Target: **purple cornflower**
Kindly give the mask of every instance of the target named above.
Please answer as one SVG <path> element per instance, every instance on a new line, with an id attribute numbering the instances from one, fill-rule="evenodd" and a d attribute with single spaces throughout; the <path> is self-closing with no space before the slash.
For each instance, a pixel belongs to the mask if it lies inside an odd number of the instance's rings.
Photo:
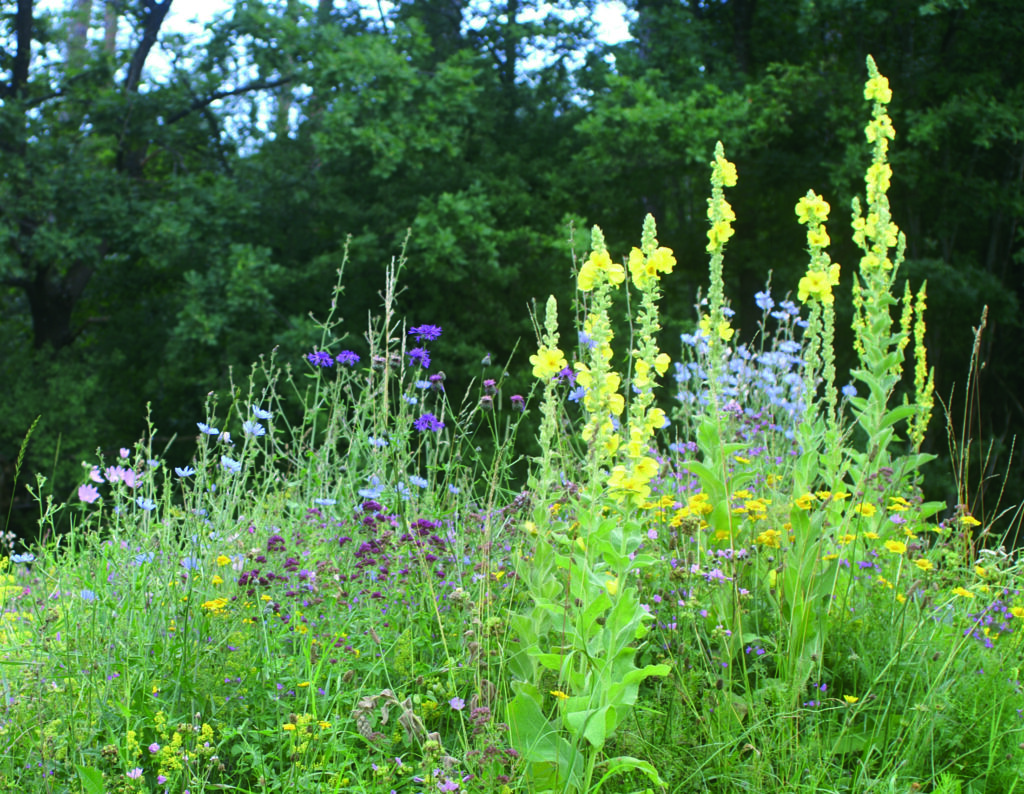
<path id="1" fill-rule="evenodd" d="M 417 364 L 424 368 L 429 368 L 431 361 L 428 351 L 424 348 L 413 348 L 407 352 L 410 365 Z"/>
<path id="2" fill-rule="evenodd" d="M 359 355 L 350 350 L 344 350 L 337 355 L 336 360 L 339 365 L 353 366 L 360 361 Z"/>
<path id="3" fill-rule="evenodd" d="M 334 359 L 329 353 L 322 351 L 314 351 L 313 353 L 307 354 L 306 358 L 312 365 L 320 367 L 332 367 L 334 363 Z"/>
<path id="4" fill-rule="evenodd" d="M 419 432 L 428 431 L 437 432 L 444 428 L 444 423 L 433 414 L 428 412 L 420 416 L 414 423 L 414 428 Z"/>
<path id="5" fill-rule="evenodd" d="M 425 324 L 424 325 L 416 326 L 409 330 L 409 335 L 415 336 L 419 342 L 436 340 L 442 333 L 441 327 L 435 325 Z"/>
<path id="6" fill-rule="evenodd" d="M 576 381 L 576 373 L 571 367 L 567 366 L 556 373 L 556 377 L 557 377 L 564 382 L 568 382 L 570 386 L 574 386 Z"/>

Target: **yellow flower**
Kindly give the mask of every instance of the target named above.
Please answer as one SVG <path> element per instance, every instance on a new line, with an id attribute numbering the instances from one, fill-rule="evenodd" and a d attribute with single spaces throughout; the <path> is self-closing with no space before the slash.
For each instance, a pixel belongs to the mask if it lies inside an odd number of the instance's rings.
<path id="1" fill-rule="evenodd" d="M 663 375 L 666 373 L 671 361 L 670 356 L 666 353 L 661 353 L 654 359 L 654 366 L 656 371 L 659 375 Z"/>
<path id="2" fill-rule="evenodd" d="M 214 585 L 219 585 L 223 583 L 223 578 L 218 575 L 214 574 L 211 579 L 211 583 Z"/>
<path id="3" fill-rule="evenodd" d="M 887 104 L 891 101 L 892 95 L 888 80 L 885 76 L 878 75 L 868 80 L 865 87 L 864 94 L 865 100 L 872 100 L 877 101 L 883 104 Z"/>
<path id="4" fill-rule="evenodd" d="M 623 266 L 619 263 L 612 261 L 607 251 L 591 252 L 590 256 L 583 264 L 578 275 L 578 288 L 584 292 L 591 291 L 601 277 L 613 285 L 621 284 L 624 280 L 625 274 Z"/>
<path id="5" fill-rule="evenodd" d="M 296 725 L 292 723 L 286 723 L 281 727 L 286 731 L 295 731 L 296 729 Z"/>
<path id="6" fill-rule="evenodd" d="M 549 349 L 542 346 L 538 351 L 538 353 L 530 357 L 530 363 L 533 364 L 533 376 L 540 379 L 547 379 L 552 377 L 557 373 L 568 366 L 568 364 L 562 352 L 557 348 Z"/>
<path id="7" fill-rule="evenodd" d="M 1015 617 L 1019 619 L 1024 619 L 1024 607 L 1017 606 L 1009 609 L 1010 613 Z"/>
<path id="8" fill-rule="evenodd" d="M 807 492 L 794 501 L 795 506 L 802 510 L 809 510 L 813 507 L 815 496 L 809 492 Z"/>
<path id="9" fill-rule="evenodd" d="M 906 544 L 899 541 L 891 540 L 885 542 L 884 547 L 889 551 L 895 554 L 904 554 L 907 549 Z"/>
<path id="10" fill-rule="evenodd" d="M 807 239 L 810 246 L 816 248 L 824 248 L 828 246 L 830 242 L 830 239 L 827 232 L 823 226 L 810 230 L 807 235 Z"/>
<path id="11" fill-rule="evenodd" d="M 202 608 L 215 613 L 222 613 L 230 601 L 226 598 L 222 597 L 204 602 L 201 605 Z"/>
<path id="12" fill-rule="evenodd" d="M 843 697 L 847 704 L 851 705 L 857 703 L 860 697 L 849 695 L 844 695 Z"/>
<path id="13" fill-rule="evenodd" d="M 972 599 L 976 596 L 968 590 L 960 586 L 951 591 L 956 595 L 966 598 Z"/>
<path id="14" fill-rule="evenodd" d="M 798 282 L 798 297 L 800 301 L 805 302 L 812 296 L 829 305 L 833 304 L 834 299 L 828 274 L 818 271 L 810 271 Z"/>
<path id="15" fill-rule="evenodd" d="M 615 596 L 619 589 L 619 582 L 618 578 L 610 578 L 605 582 L 605 586 L 610 596 Z"/>
<path id="16" fill-rule="evenodd" d="M 908 509 L 911 505 L 904 497 L 894 496 L 890 498 L 890 503 L 888 507 L 889 511 L 903 511 Z"/>
<path id="17" fill-rule="evenodd" d="M 650 264 L 654 267 L 657 272 L 666 274 L 671 273 L 676 263 L 672 249 L 665 247 L 659 247 L 650 255 Z"/>
<path id="18" fill-rule="evenodd" d="M 755 539 L 755 543 L 771 548 L 780 548 L 780 541 L 781 533 L 777 530 L 771 528 L 760 533 Z"/>
<path id="19" fill-rule="evenodd" d="M 554 697 L 562 700 L 569 699 L 569 695 L 568 695 L 562 691 L 558 690 L 553 690 L 548 693 Z"/>
<path id="20" fill-rule="evenodd" d="M 973 527 L 980 526 L 981 522 L 975 518 L 969 515 L 963 515 L 959 520 L 962 524 Z"/>
<path id="21" fill-rule="evenodd" d="M 875 515 L 878 509 L 873 504 L 865 502 L 863 502 L 854 506 L 853 511 L 865 517 L 871 517 Z"/>
<path id="22" fill-rule="evenodd" d="M 225 555 L 221 554 L 216 558 L 216 562 L 218 566 L 222 567 L 231 564 L 231 558 Z"/>
<path id="23" fill-rule="evenodd" d="M 736 185 L 738 177 L 735 165 L 723 157 L 716 154 L 716 158 L 714 166 L 720 177 L 724 187 L 732 187 Z"/>
<path id="24" fill-rule="evenodd" d="M 664 411 L 661 408 L 655 407 L 650 409 L 646 418 L 645 423 L 649 431 L 653 433 L 656 430 L 660 429 L 665 425 L 666 415 Z"/>
<path id="25" fill-rule="evenodd" d="M 705 250 L 711 252 L 723 245 L 733 236 L 734 232 L 729 221 L 723 220 L 719 220 L 713 224 L 707 233 L 709 242 Z"/>
<path id="26" fill-rule="evenodd" d="M 925 558 L 920 558 L 915 560 L 915 564 L 921 571 L 926 572 L 930 571 L 934 569 L 934 565 L 929 559 Z"/>
<path id="27" fill-rule="evenodd" d="M 809 193 L 798 201 L 795 210 L 798 218 L 798 222 L 803 225 L 817 225 L 822 223 L 827 220 L 830 209 L 830 205 L 822 198 L 816 195 L 813 191 L 809 191 Z"/>
<path id="28" fill-rule="evenodd" d="M 974 571 L 979 577 L 983 578 L 987 578 L 988 574 L 987 570 L 982 566 L 974 565 Z"/>

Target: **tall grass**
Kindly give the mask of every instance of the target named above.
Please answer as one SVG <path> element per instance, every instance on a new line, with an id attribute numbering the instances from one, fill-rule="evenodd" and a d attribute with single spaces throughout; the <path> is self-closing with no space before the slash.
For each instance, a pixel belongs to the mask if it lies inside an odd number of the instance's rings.
<path id="1" fill-rule="evenodd" d="M 1019 682 L 1024 598 L 1017 558 L 973 543 L 982 516 L 924 501 L 919 485 L 920 449 L 932 402 L 924 345 L 925 292 L 892 294 L 904 244 L 888 210 L 889 87 L 869 60 L 871 166 L 852 230 L 864 253 L 854 281 L 857 367 L 843 388 L 836 383 L 833 286 L 844 277 L 827 255 L 829 203 L 812 192 L 795 202 L 798 221 L 807 225 L 809 264 L 794 301 L 757 293 L 763 320 L 752 342 L 737 343 L 722 274 L 734 218 L 726 192 L 740 176 L 719 145 L 711 169 L 708 300 L 678 362 L 661 350 L 658 299 L 676 263 L 649 216 L 637 247 L 620 263 L 596 227 L 577 277 L 581 323 L 573 345 L 561 345 L 555 300 L 540 319 L 531 376 L 495 363 L 459 404 L 451 402 L 429 344 L 445 331 L 437 318 L 400 318 L 394 308 L 398 265 L 389 270 L 382 319 L 367 332 L 363 359 L 347 349 L 335 298 L 314 348 L 302 362 L 257 361 L 246 384 L 211 402 L 197 421 L 198 454 L 189 467 L 169 469 L 148 435 L 113 459 L 85 463 L 81 487 L 68 503 L 41 502 L 41 542 L 0 562 L 1 791 L 36 792 L 627 792 L 1011 792 L 1024 790 L 1024 693 Z M 522 421 L 532 414 L 539 421 L 539 456 L 524 462 L 514 452 Z M 615 339 L 614 295 L 628 289 L 634 293 L 630 340 Z M 51 528 L 64 513 L 72 529 L 59 537 Z M 674 394 L 658 391 L 673 366 Z M 512 473 L 523 465 L 530 471 L 525 489 Z"/>

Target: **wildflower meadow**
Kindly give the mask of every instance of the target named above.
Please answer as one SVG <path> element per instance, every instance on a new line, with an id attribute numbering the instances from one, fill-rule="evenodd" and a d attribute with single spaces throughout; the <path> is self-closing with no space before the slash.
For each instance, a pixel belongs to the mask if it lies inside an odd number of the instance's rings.
<path id="1" fill-rule="evenodd" d="M 398 315 L 402 260 L 390 266 L 381 316 L 365 332 L 369 355 L 347 349 L 342 278 L 306 359 L 283 362 L 269 352 L 229 394 L 212 395 L 195 424 L 199 450 L 188 466 L 170 466 L 149 432 L 114 458 L 85 461 L 80 485 L 64 504 L 41 496 L 41 482 L 19 483 L 39 495 L 39 541 L 0 560 L 0 791 L 102 794 L 534 792 L 989 792 L 1024 792 L 1024 599 L 1020 564 L 969 505 L 966 482 L 957 505 L 924 499 L 922 445 L 929 429 L 959 437 L 935 394 L 925 346 L 926 284 L 895 290 L 905 242 L 889 211 L 892 91 L 869 58 L 865 90 L 867 167 L 862 198 L 845 218 L 813 191 L 794 197 L 794 221 L 806 228 L 806 274 L 795 284 L 768 284 L 754 296 L 725 294 L 726 252 L 737 221 L 727 195 L 741 177 L 722 143 L 709 155 L 708 280 L 691 333 L 661 327 L 658 301 L 678 262 L 647 215 L 634 248 L 591 229 L 588 256 L 574 268 L 576 303 L 560 307 L 552 297 L 535 319 L 537 334 L 511 362 L 485 362 L 468 395 L 451 395 L 431 343 L 446 333 L 444 318 Z M 855 368 L 836 372 L 836 287 L 852 283 Z M 831 261 L 830 234 L 850 234 L 862 253 L 857 264 Z M 756 303 L 762 319 L 756 330 L 733 327 L 731 301 Z"/>

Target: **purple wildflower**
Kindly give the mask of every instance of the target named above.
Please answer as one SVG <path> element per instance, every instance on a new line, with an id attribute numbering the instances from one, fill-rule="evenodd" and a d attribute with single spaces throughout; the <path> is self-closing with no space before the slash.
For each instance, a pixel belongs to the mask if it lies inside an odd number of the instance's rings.
<path id="1" fill-rule="evenodd" d="M 420 416 L 414 423 L 414 428 L 419 432 L 430 431 L 437 432 L 444 428 L 444 423 L 433 414 L 428 412 Z"/>
<path id="2" fill-rule="evenodd" d="M 80 500 L 89 504 L 96 502 L 100 496 L 99 492 L 93 485 L 85 484 L 80 486 L 77 493 Z"/>
<path id="3" fill-rule="evenodd" d="M 515 394 L 510 397 L 510 401 L 513 407 L 517 410 L 521 412 L 525 411 L 525 398 L 521 395 Z"/>
<path id="4" fill-rule="evenodd" d="M 322 351 L 315 351 L 306 356 L 307 359 L 312 365 L 320 367 L 332 367 L 334 363 L 334 359 L 329 353 Z"/>
<path id="5" fill-rule="evenodd" d="M 337 355 L 336 360 L 339 365 L 353 366 L 360 361 L 359 355 L 350 350 L 344 350 Z"/>
<path id="6" fill-rule="evenodd" d="M 410 365 L 417 364 L 424 368 L 429 368 L 431 361 L 428 351 L 424 348 L 413 348 L 407 352 Z"/>
<path id="7" fill-rule="evenodd" d="M 428 341 L 432 341 L 438 338 L 442 333 L 441 327 L 435 325 L 425 324 L 424 325 L 416 326 L 409 330 L 409 335 L 416 336 L 418 342 Z"/>

